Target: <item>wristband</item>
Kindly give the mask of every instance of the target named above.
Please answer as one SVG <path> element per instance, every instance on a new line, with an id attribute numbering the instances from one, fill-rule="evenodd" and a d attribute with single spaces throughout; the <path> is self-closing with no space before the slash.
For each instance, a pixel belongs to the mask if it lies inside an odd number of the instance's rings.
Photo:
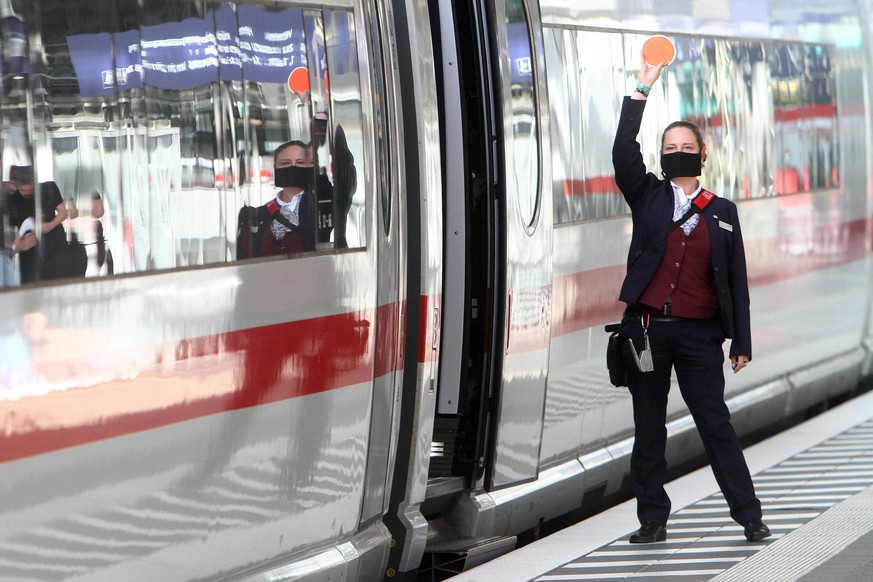
<path id="1" fill-rule="evenodd" d="M 652 87 L 638 81 L 635 88 L 635 92 L 639 92 L 641 94 L 645 97 L 648 97 Z"/>

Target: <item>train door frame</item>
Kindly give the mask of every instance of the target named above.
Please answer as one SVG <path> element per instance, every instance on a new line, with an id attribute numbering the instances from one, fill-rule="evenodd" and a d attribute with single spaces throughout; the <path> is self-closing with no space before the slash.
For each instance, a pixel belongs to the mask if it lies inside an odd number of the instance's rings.
<path id="1" fill-rule="evenodd" d="M 376 312 L 375 322 L 376 354 L 368 458 L 367 462 L 365 496 L 361 511 L 361 523 L 380 518 L 388 509 L 391 484 L 398 439 L 403 371 L 402 364 L 405 304 L 408 299 L 405 274 L 407 264 L 405 232 L 406 228 L 400 185 L 406 182 L 403 164 L 404 138 L 401 130 L 399 85 L 396 61 L 387 48 L 394 44 L 393 30 L 384 24 L 393 21 L 390 4 L 364 3 L 362 20 L 368 41 L 366 49 L 368 64 L 361 69 L 367 72 L 369 85 L 373 93 L 369 110 L 374 116 L 366 125 L 373 130 L 373 141 L 378 146 L 373 159 L 375 195 L 373 201 L 371 240 L 375 251 L 376 293 Z"/>
<path id="2" fill-rule="evenodd" d="M 518 3 L 524 12 L 534 94 L 537 184 L 529 219 L 522 217 L 517 192 L 507 188 L 507 148 L 514 147 L 513 110 L 504 1 L 498 0 L 463 2 L 444 0 L 431 8 L 431 18 L 438 30 L 435 53 L 441 56 L 437 69 L 441 118 L 446 120 L 441 140 L 446 162 L 444 198 L 446 220 L 442 342 L 438 404 L 430 478 L 465 476 L 471 488 L 496 489 L 537 479 L 544 407 L 551 317 L 551 216 L 549 176 L 542 151 L 547 147 L 547 125 L 536 123 L 537 116 L 545 118 L 543 40 L 537 31 L 538 12 L 526 3 Z M 520 447 L 527 452 L 522 471 L 510 468 Z M 512 322 L 512 309 L 528 318 L 533 313 L 534 325 Z M 520 421 L 525 427 L 522 445 L 514 429 L 501 430 Z M 512 345 L 513 333 L 520 343 Z"/>
<path id="3" fill-rule="evenodd" d="M 500 357 L 501 333 L 495 313 L 501 311 L 502 253 L 499 222 L 502 216 L 497 163 L 498 126 L 495 111 L 491 47 L 486 0 L 466 2 L 442 0 L 431 5 L 431 18 L 435 32 L 440 118 L 444 120 L 441 136 L 441 149 L 445 157 L 443 201 L 445 211 L 444 276 L 438 404 L 434 422 L 434 447 L 429 474 L 432 480 L 463 477 L 465 487 L 481 487 L 487 464 L 490 418 Z"/>
<path id="4" fill-rule="evenodd" d="M 395 416 L 400 415 L 394 442 L 393 479 L 387 500 L 384 523 L 390 531 L 392 540 L 386 573 L 389 578 L 413 575 L 421 562 L 428 536 L 428 523 L 422 514 L 421 507 L 427 495 L 427 476 L 436 403 L 436 373 L 440 347 L 439 324 L 441 318 L 443 214 L 441 199 L 441 155 L 436 137 L 439 130 L 437 99 L 433 77 L 434 58 L 430 44 L 418 40 L 431 38 L 428 6 L 424 3 L 393 0 L 385 3 L 380 24 L 393 27 L 393 43 L 382 48 L 395 69 L 397 112 L 391 119 L 404 136 L 403 149 L 398 151 L 403 179 L 401 197 L 404 205 L 396 210 L 405 214 L 405 294 L 404 311 L 405 333 L 399 358 L 403 368 L 400 404 L 395 406 Z"/>

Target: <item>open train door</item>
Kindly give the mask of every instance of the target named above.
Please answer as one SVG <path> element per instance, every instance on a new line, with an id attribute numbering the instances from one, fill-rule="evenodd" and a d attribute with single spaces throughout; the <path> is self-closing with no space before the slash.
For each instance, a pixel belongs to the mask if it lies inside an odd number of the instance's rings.
<path id="1" fill-rule="evenodd" d="M 499 235 L 503 237 L 504 269 L 501 293 L 502 309 L 494 313 L 503 331 L 502 345 L 498 343 L 502 357 L 495 406 L 492 454 L 487 474 L 489 490 L 536 479 L 538 470 L 547 375 L 551 312 L 551 257 L 552 223 L 548 170 L 542 162 L 547 146 L 548 108 L 537 98 L 544 93 L 544 62 L 536 57 L 544 54 L 539 15 L 533 2 L 529 7 L 524 0 L 493 0 L 491 27 L 496 49 L 492 54 L 499 99 L 500 139 L 497 147 L 500 165 L 503 223 Z"/>
<path id="2" fill-rule="evenodd" d="M 536 55 L 543 55 L 538 13 L 523 0 L 442 0 L 431 7 L 440 45 L 436 48 L 441 114 L 444 124 L 446 239 L 441 352 L 437 412 L 430 477 L 432 482 L 439 478 L 465 476 L 472 488 L 498 489 L 537 478 L 546 385 L 551 314 L 551 255 L 552 224 L 548 169 L 541 162 L 547 144 L 547 107 L 542 106 L 544 65 Z"/>

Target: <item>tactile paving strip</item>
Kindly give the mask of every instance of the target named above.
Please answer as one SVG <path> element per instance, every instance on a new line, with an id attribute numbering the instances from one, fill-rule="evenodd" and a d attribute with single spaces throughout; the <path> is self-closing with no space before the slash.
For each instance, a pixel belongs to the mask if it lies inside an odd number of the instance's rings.
<path id="1" fill-rule="evenodd" d="M 794 581 L 837 554 L 859 538 L 873 529 L 873 485 L 865 490 L 831 508 L 787 536 L 774 542 L 758 553 L 714 578 L 711 582 L 759 582 L 763 580 L 770 582 Z"/>
<path id="2" fill-rule="evenodd" d="M 634 547 L 622 538 L 534 579 L 540 582 L 563 582 L 589 580 L 631 579 L 641 582 L 660 582 L 666 578 L 688 582 L 718 581 L 745 582 L 769 582 L 794 581 L 839 553 L 859 538 L 873 530 L 873 419 L 868 419 L 754 476 L 756 491 L 762 501 L 765 521 L 774 533 L 772 537 L 754 545 L 746 542 L 739 527 L 730 519 L 724 499 L 719 492 L 676 512 L 668 522 L 668 542 Z"/>

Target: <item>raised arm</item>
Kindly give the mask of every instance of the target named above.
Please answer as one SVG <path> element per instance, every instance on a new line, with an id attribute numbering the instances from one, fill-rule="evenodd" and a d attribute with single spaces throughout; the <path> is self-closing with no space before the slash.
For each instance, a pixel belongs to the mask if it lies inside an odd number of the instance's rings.
<path id="1" fill-rule="evenodd" d="M 662 70 L 666 63 L 662 63 L 657 66 L 648 65 L 641 56 L 641 64 L 637 84 L 632 94 L 624 99 L 613 146 L 613 161 L 616 183 L 629 205 L 633 208 L 638 198 L 650 189 L 650 181 L 657 178 L 647 173 L 637 136 L 639 131 L 646 100 L 653 85 L 660 76 Z"/>

